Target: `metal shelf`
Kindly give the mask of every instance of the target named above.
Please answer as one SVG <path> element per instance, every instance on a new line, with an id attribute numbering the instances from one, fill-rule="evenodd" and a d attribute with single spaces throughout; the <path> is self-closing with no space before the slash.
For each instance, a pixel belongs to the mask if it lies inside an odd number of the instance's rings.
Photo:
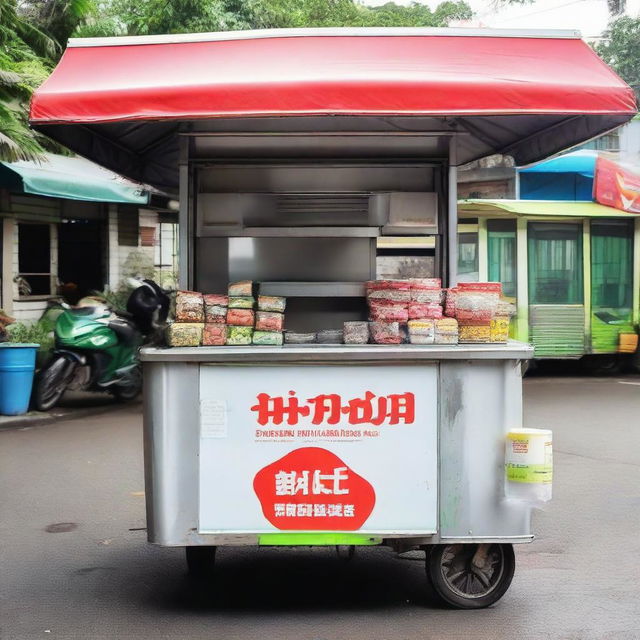
<path id="1" fill-rule="evenodd" d="M 265 295 L 291 297 L 361 297 L 365 296 L 365 282 L 309 282 L 297 281 L 295 282 L 260 282 L 260 294 Z"/>
<path id="2" fill-rule="evenodd" d="M 331 238 L 350 237 L 380 237 L 380 231 L 379 227 L 285 227 L 251 227 L 203 225 L 200 233 L 200 237 L 298 237 L 302 238 L 311 237 L 327 237 Z"/>

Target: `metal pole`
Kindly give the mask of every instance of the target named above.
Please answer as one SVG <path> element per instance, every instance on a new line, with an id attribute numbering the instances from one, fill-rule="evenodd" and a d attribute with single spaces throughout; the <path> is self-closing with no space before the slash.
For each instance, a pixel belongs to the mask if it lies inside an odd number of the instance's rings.
<path id="1" fill-rule="evenodd" d="M 179 139 L 179 216 L 179 235 L 178 254 L 179 276 L 178 280 L 180 289 L 190 289 L 189 277 L 191 257 L 190 252 L 190 237 L 191 230 L 190 219 L 191 213 L 190 209 L 189 188 L 189 168 L 188 161 L 189 139 L 182 136 Z"/>
<path id="2" fill-rule="evenodd" d="M 448 286 L 453 288 L 457 283 L 457 269 L 458 251 L 457 226 L 457 137 L 453 136 L 450 140 L 449 151 L 448 192 L 448 205 L 447 228 L 448 243 L 447 250 L 448 272 Z"/>

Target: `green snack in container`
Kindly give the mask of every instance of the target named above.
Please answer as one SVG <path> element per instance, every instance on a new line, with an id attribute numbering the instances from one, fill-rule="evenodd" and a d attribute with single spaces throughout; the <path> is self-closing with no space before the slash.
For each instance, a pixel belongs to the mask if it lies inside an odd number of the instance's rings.
<path id="1" fill-rule="evenodd" d="M 253 328 L 244 326 L 227 326 L 227 340 L 226 344 L 232 346 L 236 346 L 251 345 L 253 334 Z"/>
<path id="2" fill-rule="evenodd" d="M 264 331 L 260 330 L 256 330 L 253 334 L 253 344 L 258 345 L 281 346 L 283 343 L 283 336 L 282 332 Z"/>
<path id="3" fill-rule="evenodd" d="M 233 309 L 253 309 L 255 303 L 255 299 L 253 297 L 243 296 L 241 297 L 229 297 L 229 303 L 228 308 Z"/>
<path id="4" fill-rule="evenodd" d="M 168 325 L 166 332 L 167 345 L 174 347 L 185 347 L 200 346 L 202 341 L 204 323 L 173 323 Z"/>

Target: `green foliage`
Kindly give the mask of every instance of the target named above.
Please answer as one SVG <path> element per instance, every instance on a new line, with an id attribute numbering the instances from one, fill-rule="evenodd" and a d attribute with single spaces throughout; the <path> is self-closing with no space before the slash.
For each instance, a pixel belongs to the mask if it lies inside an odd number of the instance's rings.
<path id="1" fill-rule="evenodd" d="M 595 49 L 599 56 L 617 72 L 635 91 L 636 99 L 640 102 L 640 17 L 635 18 L 623 16 L 610 21 L 602 42 L 596 45 Z"/>
<path id="2" fill-rule="evenodd" d="M 114 0 L 101 6 L 98 12 L 99 17 L 89 17 L 74 33 L 83 37 L 117 35 L 137 35 L 218 31 L 243 29 L 354 26 L 445 26 L 453 19 L 469 19 L 473 12 L 464 0 L 442 2 L 434 11 L 425 4 L 417 2 L 404 6 L 390 2 L 378 7 L 369 7 L 354 0 L 140 0 L 134 4 L 126 0 Z"/>
<path id="3" fill-rule="evenodd" d="M 53 346 L 54 337 L 53 339 L 52 329 L 48 323 L 39 321 L 34 323 L 15 323 L 7 326 L 6 330 L 7 336 L 7 341 L 11 343 L 32 343 L 39 344 L 42 351 L 50 350 Z"/>

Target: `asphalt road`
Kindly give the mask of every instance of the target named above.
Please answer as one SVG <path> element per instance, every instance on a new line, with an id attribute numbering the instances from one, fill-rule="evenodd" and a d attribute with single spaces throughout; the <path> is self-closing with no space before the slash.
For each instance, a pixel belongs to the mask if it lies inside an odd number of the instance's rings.
<path id="1" fill-rule="evenodd" d="M 342 563 L 331 549 L 220 550 L 216 578 L 208 585 L 195 586 L 186 579 L 182 549 L 157 549 L 145 543 L 141 424 L 139 406 L 92 417 L 33 428 L 0 432 L 0 636 L 1 640 L 62 639 L 92 640 L 113 639 L 332 640 L 494 639 L 640 640 L 640 379 L 536 378 L 526 380 L 525 425 L 554 428 L 555 481 L 553 503 L 534 515 L 535 543 L 518 546 L 516 575 L 509 591 L 498 604 L 487 610 L 465 612 L 445 609 L 429 601 L 422 554 L 415 552 L 401 558 L 386 549 L 361 549 L 349 564 Z"/>

